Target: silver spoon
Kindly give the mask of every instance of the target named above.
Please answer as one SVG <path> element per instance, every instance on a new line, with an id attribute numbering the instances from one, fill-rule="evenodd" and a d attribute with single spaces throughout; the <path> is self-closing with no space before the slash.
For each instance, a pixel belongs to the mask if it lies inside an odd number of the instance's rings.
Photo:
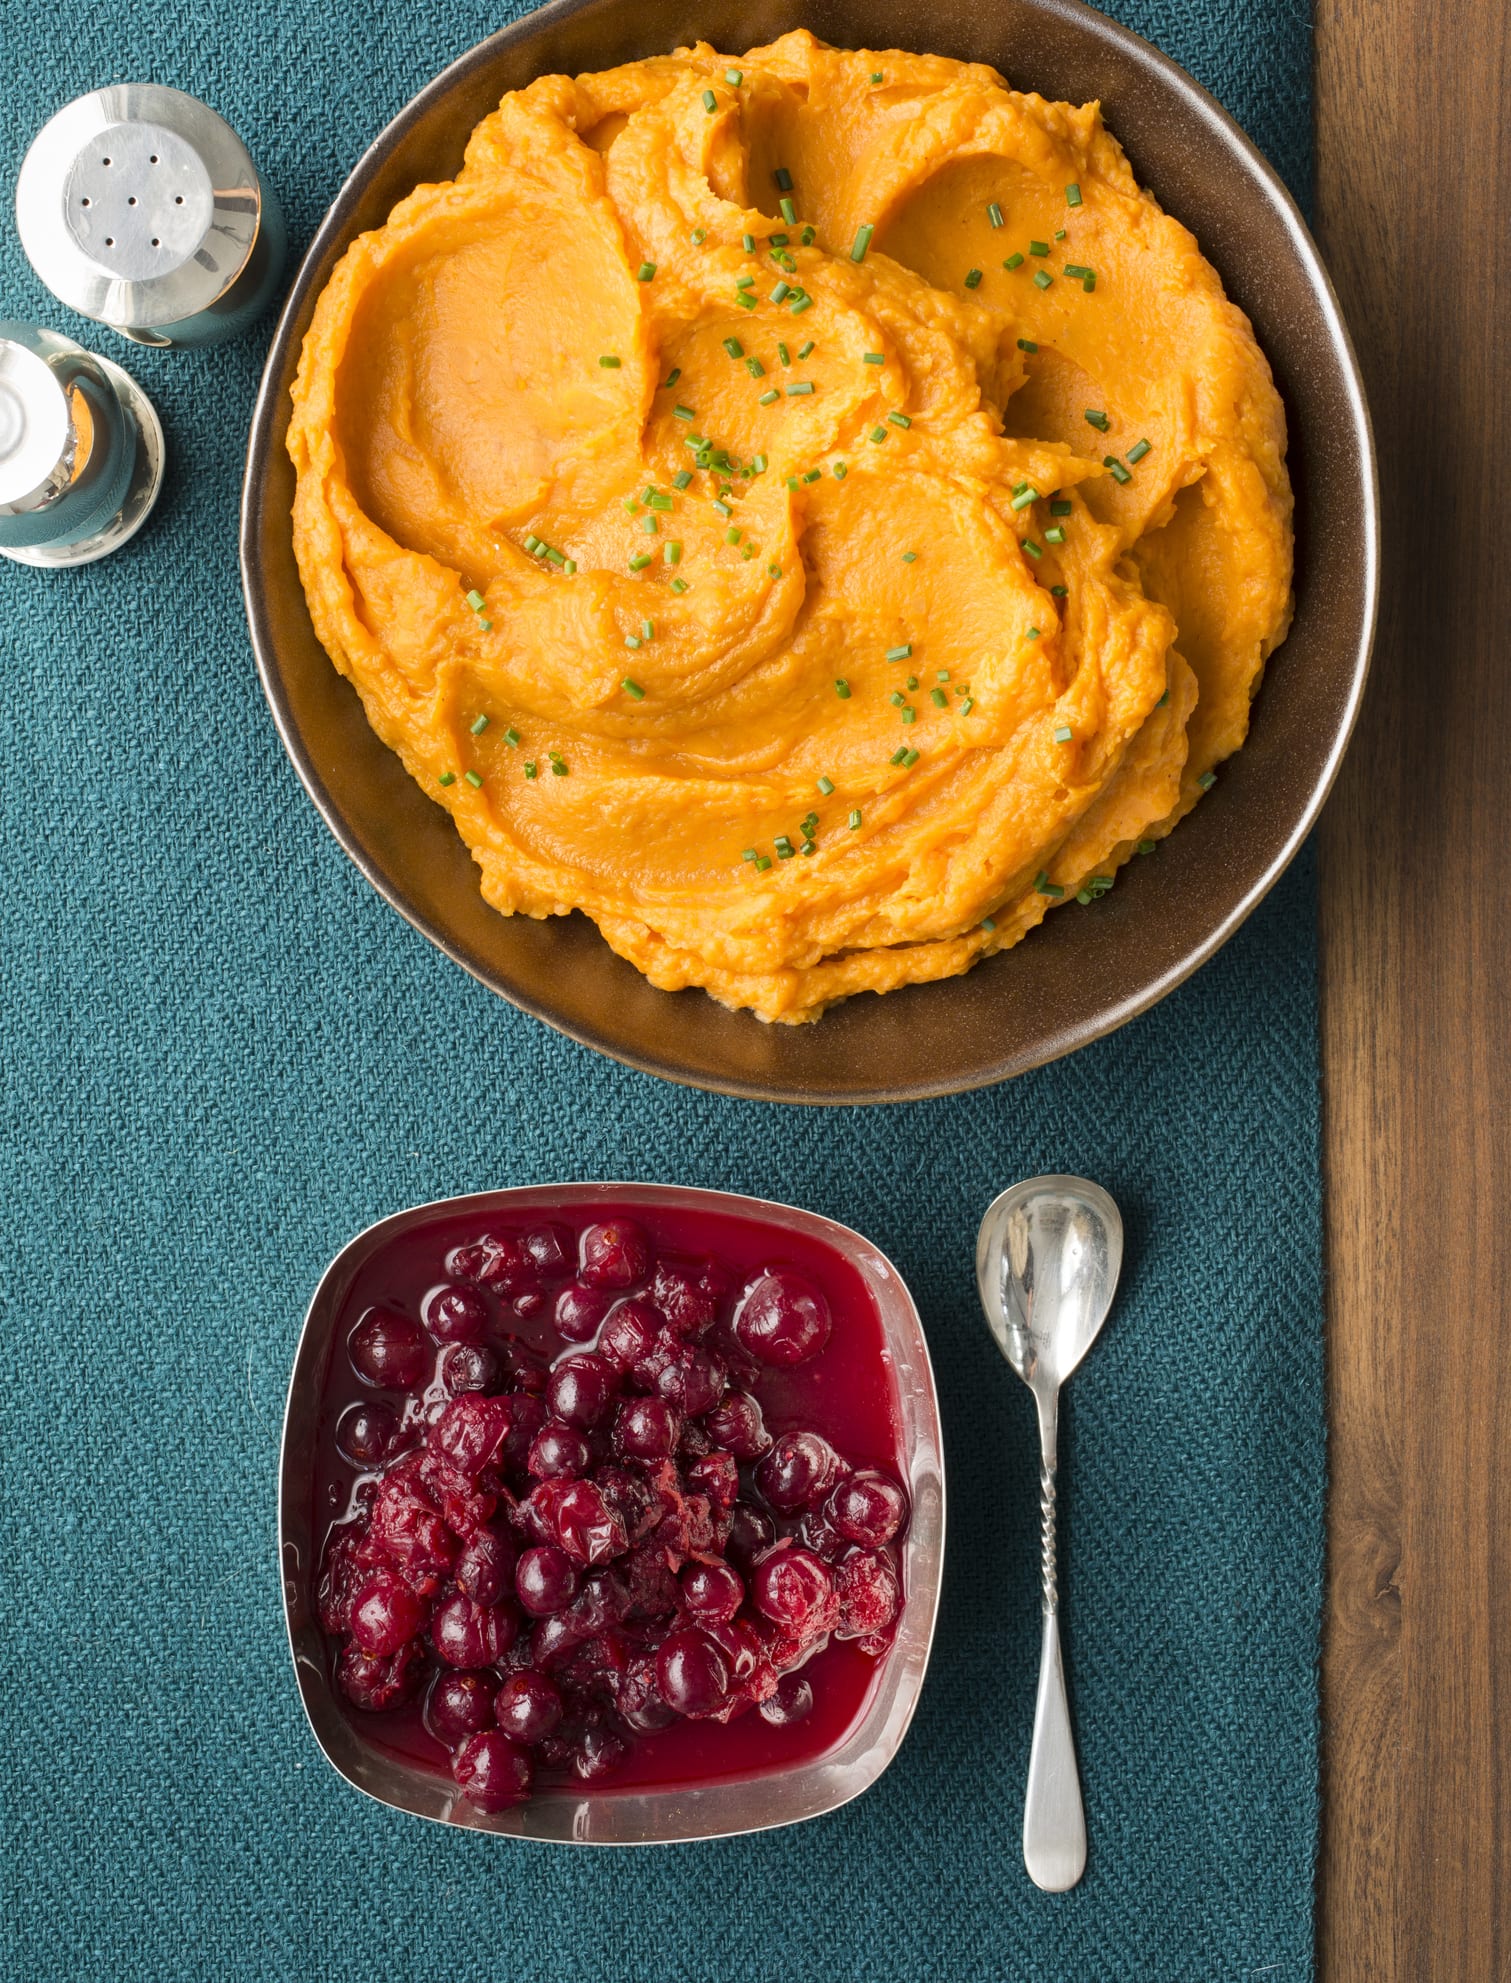
<path id="1" fill-rule="evenodd" d="M 1029 1179 L 1004 1191 L 990 1206 L 979 1229 L 976 1260 L 979 1294 L 989 1326 L 1002 1354 L 1034 1394 L 1040 1432 L 1043 1611 L 1041 1665 L 1025 1803 L 1023 1843 L 1026 1871 L 1041 1890 L 1060 1893 L 1076 1885 L 1085 1869 L 1085 1822 L 1060 1648 L 1055 1534 L 1058 1402 L 1060 1387 L 1080 1363 L 1102 1327 L 1113 1300 L 1121 1263 L 1123 1236 L 1120 1212 L 1106 1191 L 1082 1178 L 1051 1176 Z"/>

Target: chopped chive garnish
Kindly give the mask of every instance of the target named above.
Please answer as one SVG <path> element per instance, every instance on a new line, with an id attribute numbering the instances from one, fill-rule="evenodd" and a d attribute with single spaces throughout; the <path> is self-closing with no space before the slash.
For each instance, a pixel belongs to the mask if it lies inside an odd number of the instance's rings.
<path id="1" fill-rule="evenodd" d="M 466 602 L 470 608 L 476 612 L 481 610 L 485 603 L 483 595 L 475 589 L 466 593 Z"/>
<path id="2" fill-rule="evenodd" d="M 691 421 L 696 418 L 695 411 L 679 403 L 673 409 L 674 417 L 686 421 Z"/>
<path id="3" fill-rule="evenodd" d="M 802 479 L 805 484 L 810 484 L 822 478 L 822 468 L 814 468 L 805 472 Z"/>
<path id="4" fill-rule="evenodd" d="M 899 691 L 892 691 L 888 698 L 889 702 L 895 707 L 902 708 L 905 704 L 906 697 Z"/>
<path id="5" fill-rule="evenodd" d="M 749 357 L 746 361 L 747 369 L 751 376 L 759 379 L 765 375 L 765 368 L 761 360 L 755 357 Z"/>
<path id="6" fill-rule="evenodd" d="M 790 197 L 784 197 L 779 202 L 779 209 L 784 220 L 790 225 L 796 225 L 794 204 Z"/>
<path id="7" fill-rule="evenodd" d="M 742 548 L 741 555 L 743 560 L 751 560 L 756 554 L 755 547 L 747 542 Z"/>
<path id="8" fill-rule="evenodd" d="M 1201 790 L 1205 791 L 1210 789 L 1216 782 L 1216 772 L 1209 770 L 1201 775 L 1197 781 Z"/>
<path id="9" fill-rule="evenodd" d="M 904 768 L 910 768 L 918 761 L 920 754 L 917 749 L 909 749 L 903 754 L 902 763 Z"/>
<path id="10" fill-rule="evenodd" d="M 788 836 L 780 835 L 775 838 L 773 844 L 778 859 L 786 859 L 794 856 L 795 850 Z"/>
<path id="11" fill-rule="evenodd" d="M 835 789 L 834 783 L 826 775 L 820 777 L 817 781 L 817 789 L 824 796 L 832 795 Z"/>
<path id="12" fill-rule="evenodd" d="M 676 385 L 681 375 L 681 367 L 675 367 L 663 383 L 663 389 L 671 389 Z"/>
<path id="13" fill-rule="evenodd" d="M 1024 552 L 1035 560 L 1041 559 L 1043 555 L 1043 550 L 1033 539 L 1024 538 L 1022 545 Z"/>
<path id="14" fill-rule="evenodd" d="M 766 872 L 772 864 L 770 857 L 758 853 L 754 864 L 757 872 Z"/>
<path id="15" fill-rule="evenodd" d="M 850 686 L 845 678 L 836 678 L 834 682 L 835 695 L 840 699 L 849 699 L 851 694 Z"/>
<path id="16" fill-rule="evenodd" d="M 686 592 L 690 589 L 686 581 L 679 577 L 672 579 L 671 586 L 671 590 L 679 595 Z"/>
<path id="17" fill-rule="evenodd" d="M 724 541 L 731 545 L 739 545 L 743 534 L 740 528 L 732 526 L 725 533 Z"/>
<path id="18" fill-rule="evenodd" d="M 1028 252 L 1035 257 L 1047 257 L 1050 251 L 1049 243 L 1031 239 Z"/>
<path id="19" fill-rule="evenodd" d="M 871 72 L 869 79 L 872 86 L 876 86 L 882 84 L 884 80 L 884 76 L 883 72 Z"/>
<path id="20" fill-rule="evenodd" d="M 779 342 L 777 348 L 779 359 L 784 367 L 790 365 L 791 360 L 789 350 L 785 342 Z"/>
<path id="21" fill-rule="evenodd" d="M 789 315 L 800 315 L 813 306 L 814 298 L 810 295 L 804 293 L 798 295 L 789 307 Z"/>
<path id="22" fill-rule="evenodd" d="M 1039 349 L 1037 342 L 1020 337 L 1017 341 L 1018 348 L 1028 354 L 1035 354 Z"/>
<path id="23" fill-rule="evenodd" d="M 784 232 L 782 233 L 772 233 L 768 238 L 768 246 L 774 250 L 785 247 L 791 238 Z"/>
<path id="24" fill-rule="evenodd" d="M 769 295 L 769 300 L 774 303 L 779 303 L 792 293 L 790 286 L 783 280 L 779 280 Z"/>
<path id="25" fill-rule="evenodd" d="M 772 388 L 760 395 L 758 400 L 758 404 L 765 406 L 776 402 L 782 396 L 779 390 Z"/>
<path id="26" fill-rule="evenodd" d="M 524 774 L 527 779 L 534 780 L 538 775 L 538 764 L 534 761 L 526 761 L 524 765 Z"/>
<path id="27" fill-rule="evenodd" d="M 706 112 L 711 114 L 717 109 L 717 99 L 713 90 L 705 89 L 702 94 L 702 102 Z"/>
<path id="28" fill-rule="evenodd" d="M 1062 228 L 1054 232 L 1053 238 L 1056 242 L 1063 241 L 1066 237 L 1066 230 Z"/>
<path id="29" fill-rule="evenodd" d="M 1063 599 L 1068 596 L 1068 588 L 1062 584 L 1057 584 L 1050 587 L 1051 594 L 1058 598 Z"/>
<path id="30" fill-rule="evenodd" d="M 918 554 L 914 551 L 907 551 L 902 556 L 902 561 L 909 564 L 916 561 Z"/>
<path id="31" fill-rule="evenodd" d="M 600 355 L 598 361 L 599 367 L 606 369 L 617 369 L 621 368 L 622 361 L 620 357 L 610 354 Z"/>
<path id="32" fill-rule="evenodd" d="M 848 472 L 847 465 L 843 460 L 838 460 L 833 465 L 832 472 L 836 480 L 843 481 L 846 477 Z"/>
<path id="33" fill-rule="evenodd" d="M 1030 506 L 1040 498 L 1040 493 L 1032 484 L 1024 484 L 1013 496 L 1011 500 L 1011 507 L 1014 512 L 1019 511 Z"/>
<path id="34" fill-rule="evenodd" d="M 743 81 L 743 72 L 737 68 L 726 69 L 724 78 L 727 84 L 735 88 L 740 87 Z"/>
<path id="35" fill-rule="evenodd" d="M 980 925 L 981 930 L 987 934 L 991 934 L 995 933 L 997 925 L 992 918 L 988 917 L 983 919 Z"/>
<path id="36" fill-rule="evenodd" d="M 742 245 L 745 253 L 753 255 L 756 251 L 755 237 L 747 232 L 742 235 Z"/>
<path id="37" fill-rule="evenodd" d="M 904 643 L 885 650 L 885 659 L 890 662 L 902 660 L 911 658 L 913 652 L 912 643 Z"/>
<path id="38" fill-rule="evenodd" d="M 642 622 L 641 633 L 643 640 L 650 641 L 655 638 L 655 629 L 654 622 L 648 619 Z"/>
<path id="39" fill-rule="evenodd" d="M 969 715 L 974 707 L 974 699 L 967 694 L 960 705 L 962 715 Z"/>
<path id="40" fill-rule="evenodd" d="M 942 683 L 950 681 L 950 671 L 946 669 L 941 669 L 936 671 L 936 680 Z"/>
<path id="41" fill-rule="evenodd" d="M 1155 706 L 1157 708 L 1166 706 L 1169 701 L 1169 692 L 1168 687 Z"/>
<path id="42" fill-rule="evenodd" d="M 1046 542 L 1057 545 L 1063 544 L 1066 540 L 1066 533 L 1064 527 L 1060 525 L 1054 525 L 1047 529 L 1045 533 Z"/>
<path id="43" fill-rule="evenodd" d="M 563 573 L 568 576 L 575 575 L 577 568 L 576 560 L 568 559 L 563 562 L 562 569 Z"/>
<path id="44" fill-rule="evenodd" d="M 1151 839 L 1142 839 L 1137 844 L 1136 850 L 1138 854 L 1146 856 L 1156 851 L 1157 843 Z"/>
<path id="45" fill-rule="evenodd" d="M 863 362 L 869 365 L 878 366 L 884 364 L 885 360 L 884 354 L 879 352 L 868 352 L 863 355 Z"/>
<path id="46" fill-rule="evenodd" d="M 782 577 L 782 569 L 780 565 L 775 562 L 768 564 L 768 576 L 774 579 Z"/>
<path id="47" fill-rule="evenodd" d="M 1036 639 L 1040 637 L 1041 630 L 1036 626 L 1031 625 L 1026 631 L 1027 638 L 1032 639 Z"/>
<path id="48" fill-rule="evenodd" d="M 1033 279 L 1035 286 L 1042 290 L 1046 290 L 1052 285 L 1053 279 L 1045 270 L 1039 270 L 1034 273 Z"/>
<path id="49" fill-rule="evenodd" d="M 480 713 L 470 726 L 470 734 L 475 736 L 480 735 L 488 728 L 490 720 L 486 713 Z"/>
<path id="50" fill-rule="evenodd" d="M 862 824 L 862 813 L 858 808 L 849 813 L 848 825 L 850 830 L 858 830 Z"/>
<path id="51" fill-rule="evenodd" d="M 673 486 L 679 490 L 684 490 L 690 485 L 692 478 L 692 471 L 681 470 L 673 478 Z"/>
<path id="52" fill-rule="evenodd" d="M 1015 270 L 1023 264 L 1025 257 L 1021 252 L 1015 252 L 1003 261 L 1004 269 L 1010 271 Z"/>
<path id="53" fill-rule="evenodd" d="M 631 678 L 627 677 L 622 680 L 621 686 L 624 692 L 636 701 L 644 699 L 645 689 Z"/>
<path id="54" fill-rule="evenodd" d="M 790 172 L 784 167 L 777 167 L 774 172 L 774 182 L 779 192 L 786 193 L 792 191 L 793 181 Z"/>
<path id="55" fill-rule="evenodd" d="M 629 569 L 633 571 L 641 571 L 652 562 L 652 556 L 649 552 L 638 555 L 629 560 Z"/>
<path id="56" fill-rule="evenodd" d="M 1094 274 L 1093 270 L 1087 266 L 1067 263 L 1064 268 L 1063 273 L 1069 278 L 1081 280 Z"/>
<path id="57" fill-rule="evenodd" d="M 1002 211 L 998 203 L 994 202 L 988 204 L 987 212 L 990 224 L 993 229 L 998 229 L 1004 224 Z"/>
<path id="58" fill-rule="evenodd" d="M 1136 464 L 1144 458 L 1151 450 L 1151 443 L 1146 439 L 1142 439 L 1127 451 L 1126 458 L 1129 464 Z"/>
<path id="59" fill-rule="evenodd" d="M 646 534 L 658 534 L 659 530 L 658 517 L 653 513 L 642 516 L 640 521 L 642 531 Z"/>
<path id="60" fill-rule="evenodd" d="M 883 443 L 887 437 L 885 427 L 879 426 L 872 430 L 868 438 L 872 444 L 879 445 Z"/>
<path id="61" fill-rule="evenodd" d="M 801 381 L 791 383 L 786 387 L 787 396 L 801 396 L 814 394 L 815 389 L 814 384 L 810 381 Z"/>
<path id="62" fill-rule="evenodd" d="M 1065 187 L 1066 205 L 1072 208 L 1079 207 L 1082 203 L 1081 189 L 1077 183 L 1072 182 Z"/>
<path id="63" fill-rule="evenodd" d="M 639 649 L 642 643 L 638 636 L 630 634 L 624 636 L 623 641 L 625 648 L 633 651 Z"/>
<path id="64" fill-rule="evenodd" d="M 735 300 L 738 305 L 749 310 L 754 310 L 757 306 L 757 300 L 750 290 L 741 288 L 737 292 Z"/>
<path id="65" fill-rule="evenodd" d="M 1112 475 L 1114 480 L 1121 485 L 1128 483 L 1132 479 L 1129 471 L 1117 457 L 1110 455 L 1103 458 L 1103 464 Z"/>
<path id="66" fill-rule="evenodd" d="M 701 246 L 706 239 L 706 230 L 700 227 L 691 231 L 690 240 L 693 246 Z"/>
<path id="67" fill-rule="evenodd" d="M 439 775 L 438 782 L 441 786 L 446 787 L 456 782 L 456 774 L 452 771 L 448 770 Z"/>
<path id="68" fill-rule="evenodd" d="M 948 699 L 943 689 L 936 687 L 931 692 L 931 700 L 937 707 L 944 708 L 948 706 Z"/>
<path id="69" fill-rule="evenodd" d="M 742 850 L 741 857 L 742 861 L 754 863 L 758 857 L 756 848 L 747 848 Z"/>
<path id="70" fill-rule="evenodd" d="M 1063 898 L 1065 891 L 1063 887 L 1052 883 L 1048 880 L 1047 871 L 1041 870 L 1034 883 L 1035 890 L 1049 898 L 1057 900 Z"/>
<path id="71" fill-rule="evenodd" d="M 787 488 L 791 491 L 796 492 L 800 486 L 797 478 L 795 475 L 787 478 L 786 483 Z"/>
<path id="72" fill-rule="evenodd" d="M 1083 291 L 1089 294 L 1094 292 L 1098 281 L 1094 273 L 1086 277 L 1082 283 Z"/>
<path id="73" fill-rule="evenodd" d="M 524 546 L 527 553 L 533 556 L 537 554 L 540 548 L 540 540 L 532 534 L 525 537 Z"/>
<path id="74" fill-rule="evenodd" d="M 715 499 L 711 505 L 715 512 L 727 521 L 732 517 L 732 508 L 721 499 Z"/>
<path id="75" fill-rule="evenodd" d="M 517 748 L 521 740 L 519 731 L 511 725 L 503 732 L 505 744 L 511 749 Z"/>
<path id="76" fill-rule="evenodd" d="M 1110 429 L 1110 418 L 1104 411 L 1096 409 L 1085 409 L 1084 416 L 1086 422 L 1098 430 L 1105 433 Z"/>
<path id="77" fill-rule="evenodd" d="M 743 291 L 753 287 L 755 280 L 754 276 L 746 274 L 736 279 L 736 287 Z"/>
<path id="78" fill-rule="evenodd" d="M 911 675 L 907 677 L 906 686 L 909 691 L 916 691 L 919 685 L 918 677 Z"/>
<path id="79" fill-rule="evenodd" d="M 731 336 L 723 340 L 723 347 L 728 355 L 735 360 L 744 356 L 744 347 L 737 338 Z"/>
<path id="80" fill-rule="evenodd" d="M 907 755 L 906 747 L 904 746 L 894 753 L 889 760 L 892 765 L 899 766 L 903 763 Z"/>
<path id="81" fill-rule="evenodd" d="M 910 417 L 898 411 L 891 411 L 887 417 L 892 424 L 905 429 L 910 428 L 912 423 Z"/>
<path id="82" fill-rule="evenodd" d="M 874 224 L 866 223 L 858 228 L 851 251 L 851 260 L 857 263 L 864 262 L 874 231 Z"/>
<path id="83" fill-rule="evenodd" d="M 815 348 L 814 340 L 809 339 L 799 349 L 797 355 L 799 361 L 806 359 Z"/>
<path id="84" fill-rule="evenodd" d="M 816 230 L 811 224 L 807 224 L 803 227 L 800 237 L 800 244 L 806 246 L 812 245 L 816 237 Z"/>
<path id="85" fill-rule="evenodd" d="M 1061 725 L 1054 730 L 1054 742 L 1063 743 L 1071 741 L 1073 737 L 1073 731 L 1069 726 Z"/>
<path id="86" fill-rule="evenodd" d="M 650 262 L 642 262 L 637 271 L 637 280 L 641 283 L 648 283 L 653 280 L 657 270 L 657 265 Z"/>
<path id="87" fill-rule="evenodd" d="M 469 769 L 463 774 L 466 781 L 476 789 L 481 789 L 483 782 L 482 776 L 474 770 Z"/>
<path id="88" fill-rule="evenodd" d="M 1063 517 L 1071 515 L 1073 511 L 1072 501 L 1062 498 L 1051 501 L 1050 506 L 1050 514 L 1056 517 Z"/>
<path id="89" fill-rule="evenodd" d="M 979 286 L 982 279 L 982 270 L 978 268 L 971 268 L 964 278 L 964 286 L 968 289 L 974 289 Z"/>

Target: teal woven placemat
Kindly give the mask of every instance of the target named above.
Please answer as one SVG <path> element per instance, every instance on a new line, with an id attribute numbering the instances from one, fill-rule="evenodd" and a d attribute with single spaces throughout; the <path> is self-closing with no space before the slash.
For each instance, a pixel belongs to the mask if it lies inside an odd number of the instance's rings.
<path id="1" fill-rule="evenodd" d="M 1112 1983 L 1310 1976 L 1323 1474 L 1318 1138 L 1311 874 L 1303 863 L 1213 964 L 1154 1012 L 1070 1061 L 988 1094 L 891 1110 L 813 1112 L 715 1100 L 621 1070 L 516 1013 L 448 963 L 379 901 L 328 837 L 284 760 L 257 689 L 236 586 L 235 529 L 241 451 L 264 339 L 209 354 L 130 355 L 164 415 L 175 465 L 160 514 L 137 548 L 70 576 L 0 565 L 3 1059 L 0 1106 L 0 1291 L 9 1361 L 4 1411 L 5 1743 L 0 1755 L 0 1972 L 21 1982 L 473 1983 L 510 1976 L 578 1983 Z M 273 1539 L 275 1450 L 283 1386 L 304 1304 L 325 1260 L 359 1226 L 413 1200 L 512 1182 L 592 1175 L 668 1178 L 804 1201 L 879 1238 L 915 1286 L 940 1375 L 950 1471 L 951 1547 L 935 1662 L 912 1735 L 876 1789 L 834 1818 L 763 1838 L 657 1852 L 585 1854 L 432 1829 L 361 1800 L 324 1766 L 302 1722 L 283 1640 Z M 358 10 L 186 0 L 10 3 L 0 78 L 0 183 L 47 112 L 101 80 L 149 76 L 194 90 L 228 113 L 284 196 L 301 243 L 369 136 L 442 64 L 517 11 L 472 0 L 376 0 Z M 1069 1654 L 1093 1843 L 1084 1886 L 1054 1899 L 1028 1885 L 1018 1842 L 1037 1656 L 1035 1463 L 1029 1403 L 988 1342 L 971 1290 L 972 1234 L 989 1197 L 1018 1175 L 1064 1168 L 1102 1179 L 1126 1209 L 1132 1248 L 1116 1316 L 1070 1395 L 1065 1508 Z M 1119 12 L 1214 87 L 1299 187 L 1309 171 L 1308 24 L 1291 0 L 1125 0 Z M 43 293 L 0 226 L 0 314 L 39 317 L 121 356 Z"/>

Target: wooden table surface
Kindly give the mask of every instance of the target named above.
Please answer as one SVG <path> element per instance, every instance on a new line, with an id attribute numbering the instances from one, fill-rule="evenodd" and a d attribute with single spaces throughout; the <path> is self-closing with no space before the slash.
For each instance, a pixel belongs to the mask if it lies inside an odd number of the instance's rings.
<path id="1" fill-rule="evenodd" d="M 1323 1671 L 1323 1843 L 1319 1887 L 1319 1972 L 1325 1983 L 1501 1983 L 1511 1978 L 1511 984 L 1511 121 L 1511 4 L 1506 0 L 1319 0 L 1317 31 L 1318 229 L 1361 359 L 1379 446 L 1385 540 L 1381 626 L 1364 716 L 1321 830 L 1323 1039 L 1329 1268 L 1330 1524 Z"/>

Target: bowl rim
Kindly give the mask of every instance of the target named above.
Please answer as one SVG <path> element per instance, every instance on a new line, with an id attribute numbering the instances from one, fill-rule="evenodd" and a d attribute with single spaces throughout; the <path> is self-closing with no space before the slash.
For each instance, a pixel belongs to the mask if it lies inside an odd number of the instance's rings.
<path id="1" fill-rule="evenodd" d="M 292 1359 L 279 1445 L 275 1546 L 286 1639 L 305 1720 L 323 1758 L 346 1783 L 381 1805 L 446 1826 L 534 1843 L 599 1846 L 689 1843 L 753 1834 L 827 1815 L 869 1790 L 896 1758 L 913 1720 L 932 1654 L 942 1585 L 947 1509 L 944 1446 L 937 1386 L 921 1317 L 906 1281 L 888 1255 L 862 1232 L 802 1207 L 736 1192 L 646 1181 L 577 1180 L 499 1188 L 416 1203 L 367 1225 L 340 1248 L 322 1272 L 305 1314 Z M 902 1543 L 904 1602 L 893 1645 L 881 1663 L 864 1711 L 839 1743 L 813 1761 L 758 1775 L 657 1790 L 612 1788 L 578 1795 L 555 1790 L 492 1816 L 473 1810 L 441 1776 L 404 1763 L 365 1738 L 336 1702 L 319 1622 L 304 1599 L 318 1570 L 316 1523 L 297 1512 L 309 1495 L 313 1455 L 298 1439 L 318 1422 L 327 1350 L 356 1272 L 384 1242 L 425 1223 L 470 1212 L 486 1217 L 595 1204 L 701 1209 L 802 1232 L 828 1245 L 861 1274 L 872 1297 L 894 1376 L 912 1515 Z M 671 1828 L 616 1837 L 607 1827 L 616 1812 L 663 1818 Z M 810 1792 L 800 1809 L 771 1808 L 781 1786 Z M 875 1722 L 881 1726 L 841 1778 L 839 1771 Z M 757 1792 L 758 1814 L 740 1813 L 741 1799 Z M 689 1821 L 700 1810 L 710 1815 L 704 1824 Z M 385 1794 L 384 1784 L 412 1795 Z"/>
<path id="2" fill-rule="evenodd" d="M 1355 349 L 1334 285 L 1296 200 L 1264 154 L 1210 92 L 1154 44 L 1081 0 L 1024 0 L 1025 4 L 1100 39 L 1184 101 L 1210 141 L 1235 153 L 1278 218 L 1315 299 L 1343 386 L 1360 472 L 1362 511 L 1356 519 L 1362 572 L 1362 610 L 1352 649 L 1347 692 L 1326 758 L 1288 832 L 1243 892 L 1185 953 L 1120 999 L 1052 1032 L 1039 1050 L 1004 1051 L 994 1068 L 817 1092 L 754 1077 L 692 1070 L 568 1016 L 473 958 L 389 876 L 363 845 L 329 790 L 300 732 L 278 667 L 258 564 L 258 529 L 267 464 L 281 437 L 277 431 L 288 348 L 318 272 L 387 155 L 436 104 L 500 51 L 574 16 L 594 0 L 549 0 L 457 56 L 399 110 L 364 150 L 333 199 L 300 262 L 270 342 L 250 425 L 239 518 L 239 561 L 245 607 L 258 675 L 283 747 L 328 829 L 364 877 L 409 924 L 482 985 L 565 1036 L 630 1068 L 691 1088 L 743 1099 L 823 1106 L 851 1106 L 931 1099 L 997 1086 L 1104 1038 L 1161 1001 L 1212 958 L 1262 902 L 1300 851 L 1336 781 L 1363 702 L 1379 615 L 1381 548 L 1379 470 L 1372 423 Z"/>

